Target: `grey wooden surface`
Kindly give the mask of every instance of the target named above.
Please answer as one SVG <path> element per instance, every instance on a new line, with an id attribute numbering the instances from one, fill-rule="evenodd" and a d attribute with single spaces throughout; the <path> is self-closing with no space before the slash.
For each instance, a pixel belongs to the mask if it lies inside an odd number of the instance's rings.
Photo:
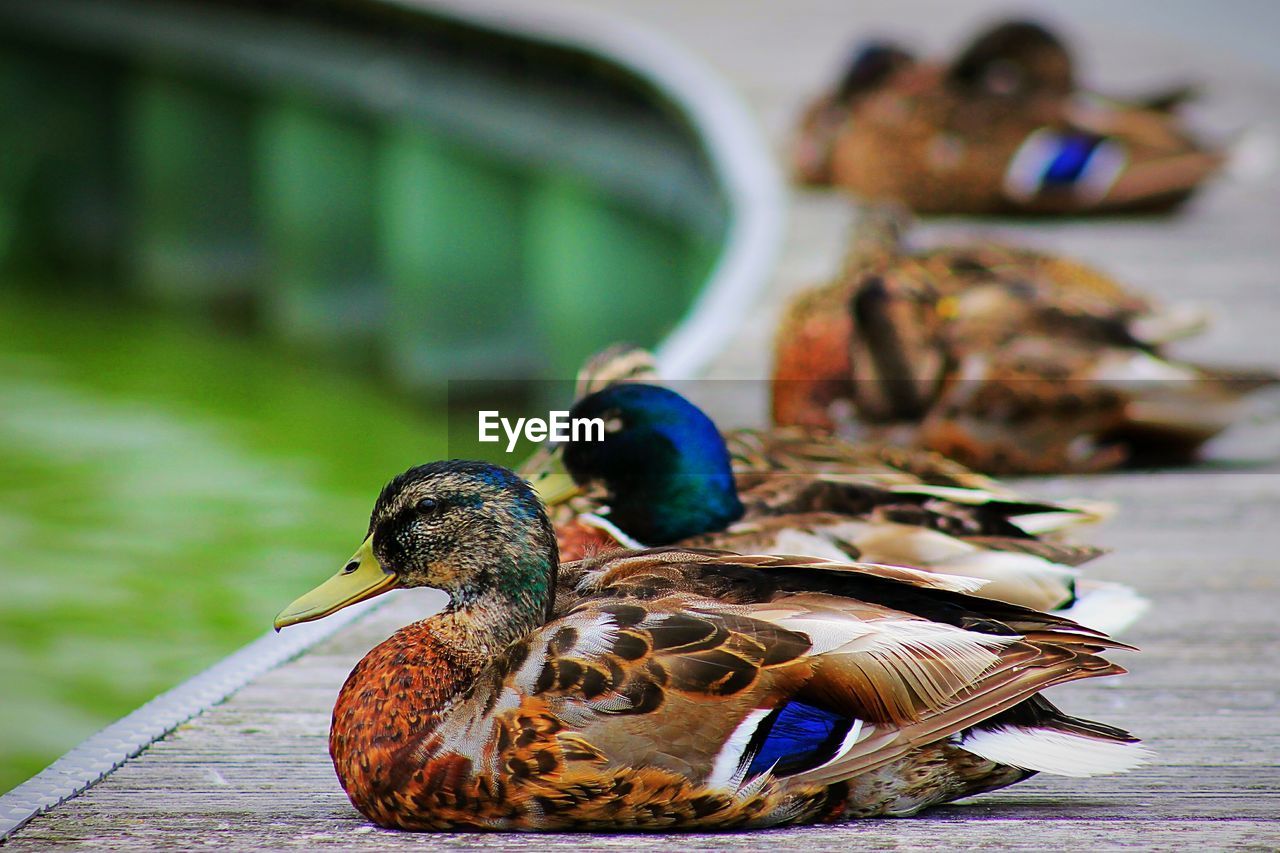
<path id="1" fill-rule="evenodd" d="M 1256 416 L 1215 447 L 1216 463 L 1185 471 L 1051 479 L 1025 484 L 1028 490 L 1049 496 L 1085 496 L 1119 503 L 1119 517 L 1081 537 L 1115 550 L 1088 567 L 1091 574 L 1134 584 L 1154 601 L 1153 610 L 1126 637 L 1144 650 L 1120 656 L 1131 675 L 1058 689 L 1054 698 L 1072 712 L 1129 727 L 1155 747 L 1155 761 L 1125 776 L 1080 780 L 1045 777 L 911 819 L 722 836 L 415 836 L 372 828 L 347 804 L 328 761 L 326 741 L 330 707 L 345 675 L 364 652 L 400 625 L 431 610 L 423 596 L 405 592 L 301 658 L 267 673 L 154 746 L 82 795 L 32 822 L 6 845 L 15 850 L 73 847 L 369 848 L 740 849 L 1095 848 L 1280 847 L 1280 481 L 1279 402 L 1272 396 Z M 1185 351 L 1199 357 L 1280 364 L 1276 327 L 1280 322 L 1280 181 L 1275 166 L 1280 107 L 1280 74 L 1227 53 L 1220 38 L 1197 50 L 1195 14 L 1215 16 L 1204 32 L 1221 33 L 1232 3 L 1194 10 L 1185 4 L 1127 3 L 1117 25 L 1090 2 L 1068 24 L 1086 42 L 1087 78 L 1115 89 L 1160 81 L 1165 69 L 1207 81 L 1206 125 L 1251 130 L 1240 178 L 1220 181 L 1182 216 L 1173 219 L 982 225 L 956 220 L 931 223 L 922 233 L 929 240 L 985 228 L 1094 261 L 1151 293 L 1210 304 L 1220 318 L 1212 331 Z M 802 95 L 833 71 L 855 31 L 922 33 L 925 46 L 942 49 L 996 5 L 984 3 L 807 0 L 787 4 L 601 0 L 600 5 L 664 30 L 708 58 L 740 87 L 772 137 L 780 141 Z M 776 289 L 763 300 L 752 322 L 712 370 L 714 376 L 756 378 L 765 374 L 770 327 L 786 294 L 830 274 L 850 218 L 845 202 L 828 194 L 804 191 L 794 197 L 792 231 Z M 1181 14 L 1177 27 L 1142 28 L 1136 7 L 1155 17 L 1168 8 Z"/>

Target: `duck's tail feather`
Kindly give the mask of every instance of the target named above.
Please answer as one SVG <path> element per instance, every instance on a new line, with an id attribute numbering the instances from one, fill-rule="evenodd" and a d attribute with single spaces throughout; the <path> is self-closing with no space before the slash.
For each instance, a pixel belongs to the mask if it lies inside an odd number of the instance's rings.
<path id="1" fill-rule="evenodd" d="M 1222 385 L 1226 391 L 1239 395 L 1243 395 L 1265 388 L 1280 384 L 1280 372 L 1269 368 L 1243 367 L 1228 367 L 1196 365 L 1195 369 L 1205 380 Z"/>
<path id="2" fill-rule="evenodd" d="M 1097 523 L 1111 518 L 1116 513 L 1116 506 L 1110 502 L 1079 499 L 1059 501 L 1055 503 L 1060 509 L 1017 516 L 1010 519 L 1012 523 L 1029 535 L 1038 536 L 1056 533 L 1069 528 L 1084 524 Z"/>
<path id="3" fill-rule="evenodd" d="M 1030 726 L 1007 724 L 998 724 L 973 728 L 962 735 L 957 743 L 965 750 L 997 763 L 1034 771 L 1069 777 L 1086 777 L 1126 772 L 1148 762 L 1151 752 L 1134 738 L 1098 734 L 1079 728 L 1069 728 L 1050 725 Z"/>
<path id="4" fill-rule="evenodd" d="M 1280 383 L 1280 374 L 1265 368 L 1220 368 L 1167 360 L 1146 352 L 1114 353 L 1098 363 L 1096 383 L 1124 395 L 1123 422 L 1108 434 L 1108 439 L 1128 442 L 1138 455 L 1134 461 L 1160 462 L 1166 459 L 1176 461 L 1192 456 L 1201 445 L 1243 417 L 1247 411 L 1245 398 L 1254 391 Z"/>
<path id="5" fill-rule="evenodd" d="M 986 550 L 1027 554 L 1065 566 L 1076 567 L 1084 564 L 1106 553 L 1105 549 L 1088 545 L 1080 545 L 1051 540 L 1005 536 L 963 536 L 963 541 L 980 546 Z"/>
<path id="6" fill-rule="evenodd" d="M 965 750 L 995 762 L 1028 770 L 1070 777 L 1085 777 L 1126 772 L 1147 762 L 1152 754 L 1138 739 L 1123 729 L 1067 715 L 1042 696 L 1037 695 L 1014 707 L 953 736 L 952 741 Z"/>
<path id="7" fill-rule="evenodd" d="M 1116 635 L 1127 629 L 1145 614 L 1150 607 L 1150 601 L 1128 586 L 1117 583 L 1088 579 L 1083 579 L 1076 582 L 1076 598 L 1072 606 L 1057 611 L 1056 615 L 1062 616 L 1087 627 L 1111 635 Z"/>

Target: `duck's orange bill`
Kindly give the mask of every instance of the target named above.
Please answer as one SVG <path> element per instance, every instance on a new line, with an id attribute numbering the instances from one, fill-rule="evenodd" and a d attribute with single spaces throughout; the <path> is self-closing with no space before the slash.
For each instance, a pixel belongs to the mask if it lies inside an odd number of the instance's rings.
<path id="1" fill-rule="evenodd" d="M 395 572 L 383 568 L 372 552 L 372 535 L 369 536 L 342 570 L 319 586 L 296 600 L 278 614 L 273 624 L 277 631 L 287 626 L 322 618 L 354 603 L 373 597 L 398 586 L 398 578 Z"/>

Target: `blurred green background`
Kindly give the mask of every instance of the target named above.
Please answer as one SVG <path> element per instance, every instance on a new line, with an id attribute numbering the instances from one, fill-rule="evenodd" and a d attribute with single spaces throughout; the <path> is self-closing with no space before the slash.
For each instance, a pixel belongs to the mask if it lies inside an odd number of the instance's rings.
<path id="1" fill-rule="evenodd" d="M 567 378 L 583 357 L 618 338 L 656 345 L 684 314 L 714 265 L 728 227 L 727 202 L 697 137 L 671 105 L 626 72 L 588 56 L 377 4 L 46 0 L 38 4 L 0 3 L 0 265 L 0 789 L 19 783 L 91 733 L 257 636 L 285 603 L 327 575 L 360 543 L 376 492 L 389 477 L 416 462 L 495 449 L 473 443 L 476 402 L 449 395 L 450 379 L 483 380 L 484 407 L 509 406 L 517 416 L 547 411 L 546 378 Z"/>
<path id="2" fill-rule="evenodd" d="M 370 388 L 355 375 L 181 319 L 87 300 L 34 298 L 6 288 L 0 296 L 0 531 L 5 556 L 0 567 L 0 684 L 0 791 L 13 786 L 88 735 L 264 631 L 281 606 L 330 572 L 363 537 L 373 497 L 389 475 L 446 451 L 443 416 Z"/>

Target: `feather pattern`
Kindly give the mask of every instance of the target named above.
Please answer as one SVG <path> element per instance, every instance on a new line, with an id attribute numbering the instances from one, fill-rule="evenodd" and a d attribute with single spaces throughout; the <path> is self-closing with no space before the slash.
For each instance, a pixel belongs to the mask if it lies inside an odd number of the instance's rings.
<path id="1" fill-rule="evenodd" d="M 1083 777 L 1128 771 L 1146 762 L 1150 752 L 1136 743 L 1090 737 L 1079 733 L 1046 728 L 1000 725 L 975 729 L 955 738 L 957 744 L 971 753 L 998 762 L 1036 771 L 1071 777 Z"/>
<path id="2" fill-rule="evenodd" d="M 624 348 L 608 352 L 624 366 L 615 369 L 610 358 L 593 358 L 578 379 L 582 387 L 600 387 L 594 376 L 619 377 L 575 404 L 574 417 L 612 416 L 621 425 L 601 443 L 565 443 L 562 460 L 585 493 L 553 509 L 562 559 L 571 560 L 609 549 L 676 544 L 751 553 L 801 554 L 826 560 L 913 566 L 983 584 L 983 594 L 1042 609 L 1069 607 L 1075 602 L 1076 567 L 1098 555 L 1099 550 L 1034 538 L 1023 526 L 1052 531 L 1080 518 L 1097 517 L 1097 509 L 1031 500 L 930 453 L 913 454 L 846 444 L 794 429 L 775 436 L 758 432 L 735 434 L 721 442 L 707 416 L 672 390 L 635 381 L 633 365 L 646 362 Z M 801 456 L 815 460 L 811 471 L 794 467 Z M 534 460 L 545 466 L 556 459 L 550 454 Z M 732 482 L 721 476 L 733 464 Z M 543 473 L 526 469 L 532 481 Z"/>
<path id="3" fill-rule="evenodd" d="M 1187 307 L 1160 308 L 1086 265 L 1038 252 L 987 243 L 916 250 L 898 243 L 858 251 L 834 282 L 795 298 L 777 331 L 772 413 L 775 423 L 902 442 L 993 473 L 1092 472 L 1131 462 L 1179 463 L 1191 460 L 1205 442 L 1241 418 L 1244 397 L 1260 387 L 1280 381 L 1275 371 L 1224 369 L 1174 360 L 1162 350 L 1165 342 L 1201 329 L 1203 313 Z M 1062 528 L 1061 506 L 1043 516 L 1032 511 L 1010 521 L 1030 535 Z M 966 498 L 932 483 L 908 488 L 959 504 Z"/>
<path id="4" fill-rule="evenodd" d="M 1053 685 L 1123 672 L 1102 655 L 1124 645 L 1058 616 L 968 593 L 975 581 L 910 567 L 670 547 L 605 553 L 558 567 L 550 521 L 525 485 L 480 463 L 444 463 L 412 470 L 383 490 L 357 570 L 340 572 L 344 591 L 352 574 L 408 586 L 437 586 L 451 596 L 444 612 L 403 628 L 365 655 L 339 693 L 329 741 L 335 769 L 354 806 L 380 825 L 415 830 L 720 830 L 915 812 L 934 804 L 1016 782 L 1036 770 L 1074 774 L 1122 768 L 1113 745 L 1134 743 L 1124 731 L 1064 715 L 1038 694 Z M 1088 739 L 1088 749 L 1072 762 L 1063 738 Z"/>

